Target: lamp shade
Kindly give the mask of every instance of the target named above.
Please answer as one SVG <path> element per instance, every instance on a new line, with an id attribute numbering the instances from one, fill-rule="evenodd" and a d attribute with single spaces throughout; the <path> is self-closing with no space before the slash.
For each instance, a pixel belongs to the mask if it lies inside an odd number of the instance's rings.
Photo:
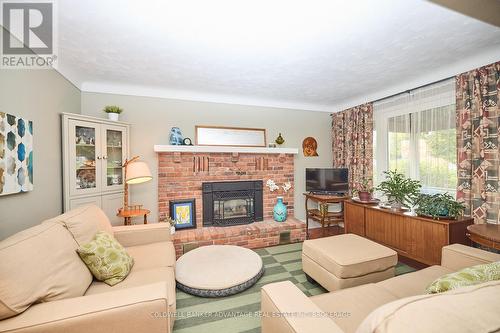
<path id="1" fill-rule="evenodd" d="M 131 163 L 126 166 L 126 177 L 125 182 L 128 184 L 137 184 L 141 183 L 146 182 L 152 179 L 151 171 L 145 162 L 140 161 L 136 161 Z"/>

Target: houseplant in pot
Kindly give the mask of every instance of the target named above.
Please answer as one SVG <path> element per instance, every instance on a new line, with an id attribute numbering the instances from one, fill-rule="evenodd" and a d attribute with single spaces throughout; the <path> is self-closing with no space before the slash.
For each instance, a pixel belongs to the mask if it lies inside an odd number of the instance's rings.
<path id="1" fill-rule="evenodd" d="M 107 106 L 102 110 L 108 115 L 108 119 L 114 121 L 119 121 L 119 116 L 123 111 L 123 109 L 117 106 Z"/>
<path id="2" fill-rule="evenodd" d="M 384 171 L 385 176 L 385 180 L 380 183 L 375 189 L 383 193 L 387 198 L 391 205 L 391 209 L 400 210 L 405 205 L 412 206 L 416 201 L 420 193 L 421 185 L 419 181 L 408 178 L 403 174 L 396 171 Z"/>
<path id="3" fill-rule="evenodd" d="M 356 183 L 355 187 L 353 190 L 353 195 L 357 195 L 360 201 L 364 201 L 367 202 L 371 200 L 372 198 L 372 194 L 374 190 L 371 184 L 372 179 L 370 178 L 365 178 L 360 182 Z"/>
<path id="4" fill-rule="evenodd" d="M 170 233 L 173 235 L 175 232 L 176 231 L 175 227 L 175 223 L 176 223 L 174 219 L 172 219 L 169 215 L 162 220 L 161 221 L 161 222 L 170 224 Z"/>
<path id="5" fill-rule="evenodd" d="M 273 217 L 276 222 L 282 222 L 286 221 L 287 217 L 287 205 L 283 201 L 283 196 L 277 196 L 277 202 L 273 209 Z M 272 179 L 268 179 L 265 185 L 269 188 L 270 192 L 279 191 L 280 187 Z M 292 187 L 291 182 L 285 182 L 281 187 L 285 195 Z"/>
<path id="6" fill-rule="evenodd" d="M 456 219 L 461 216 L 462 216 L 465 209 L 465 206 L 455 200 L 454 197 L 447 193 L 441 194 L 428 195 L 430 194 L 421 194 L 416 201 L 417 207 L 415 211 L 418 215 L 427 217 L 431 217 L 434 219 L 444 218 L 447 219 Z"/>

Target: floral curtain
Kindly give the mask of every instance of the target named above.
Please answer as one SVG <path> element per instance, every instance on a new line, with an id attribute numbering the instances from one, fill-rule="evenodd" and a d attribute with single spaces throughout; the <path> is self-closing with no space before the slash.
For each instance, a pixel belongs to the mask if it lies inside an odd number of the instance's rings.
<path id="1" fill-rule="evenodd" d="M 371 184 L 371 180 L 373 176 L 373 103 L 367 103 L 332 115 L 333 157 L 333 166 L 337 168 L 348 168 L 349 172 L 349 187 L 352 191 L 364 179 L 369 179 Z"/>
<path id="2" fill-rule="evenodd" d="M 457 135 L 458 175 L 457 199 L 466 206 L 466 215 L 474 217 L 475 223 L 500 223 L 500 178 L 500 151 L 499 147 L 500 125 L 500 61 L 456 76 Z"/>

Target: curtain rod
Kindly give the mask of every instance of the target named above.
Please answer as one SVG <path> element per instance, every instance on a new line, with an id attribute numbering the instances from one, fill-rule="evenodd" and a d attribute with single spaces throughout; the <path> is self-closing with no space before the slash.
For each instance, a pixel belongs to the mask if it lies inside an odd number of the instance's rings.
<path id="1" fill-rule="evenodd" d="M 374 103 L 399 95 L 406 93 L 410 93 L 415 90 L 422 88 L 448 80 L 457 77 L 455 76 L 451 76 L 440 80 L 425 84 L 405 91 L 392 94 L 372 101 L 366 102 L 367 103 Z M 330 113 L 330 116 L 333 116 L 333 114 L 344 111 L 344 110 L 336 112 Z"/>
<path id="2" fill-rule="evenodd" d="M 402 92 L 397 93 L 387 96 L 371 101 L 371 103 L 375 103 L 392 97 L 406 93 L 408 93 L 408 94 L 415 90 L 419 89 L 432 85 L 443 82 L 450 79 L 455 77 L 456 76 L 452 76 L 437 81 L 426 84 L 410 89 L 406 90 Z"/>

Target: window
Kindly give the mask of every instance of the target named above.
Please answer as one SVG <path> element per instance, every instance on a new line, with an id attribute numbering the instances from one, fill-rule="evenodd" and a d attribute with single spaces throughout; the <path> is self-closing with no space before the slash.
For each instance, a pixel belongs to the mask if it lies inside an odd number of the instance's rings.
<path id="1" fill-rule="evenodd" d="M 388 119 L 388 152 L 389 170 L 397 170 L 408 176 L 411 176 L 410 166 L 409 162 L 411 158 L 410 149 L 411 145 L 410 130 L 410 114 L 406 115 L 392 117 Z"/>
<path id="2" fill-rule="evenodd" d="M 381 173 L 386 170 L 397 170 L 414 179 L 419 179 L 423 187 L 423 192 L 432 193 L 442 193 L 447 192 L 454 195 L 456 191 L 457 177 L 456 154 L 455 95 L 454 80 L 447 81 L 406 93 L 374 103 L 374 114 L 376 127 L 375 132 L 377 144 L 374 153 L 378 161 L 374 166 L 374 173 L 379 181 L 383 179 Z"/>

